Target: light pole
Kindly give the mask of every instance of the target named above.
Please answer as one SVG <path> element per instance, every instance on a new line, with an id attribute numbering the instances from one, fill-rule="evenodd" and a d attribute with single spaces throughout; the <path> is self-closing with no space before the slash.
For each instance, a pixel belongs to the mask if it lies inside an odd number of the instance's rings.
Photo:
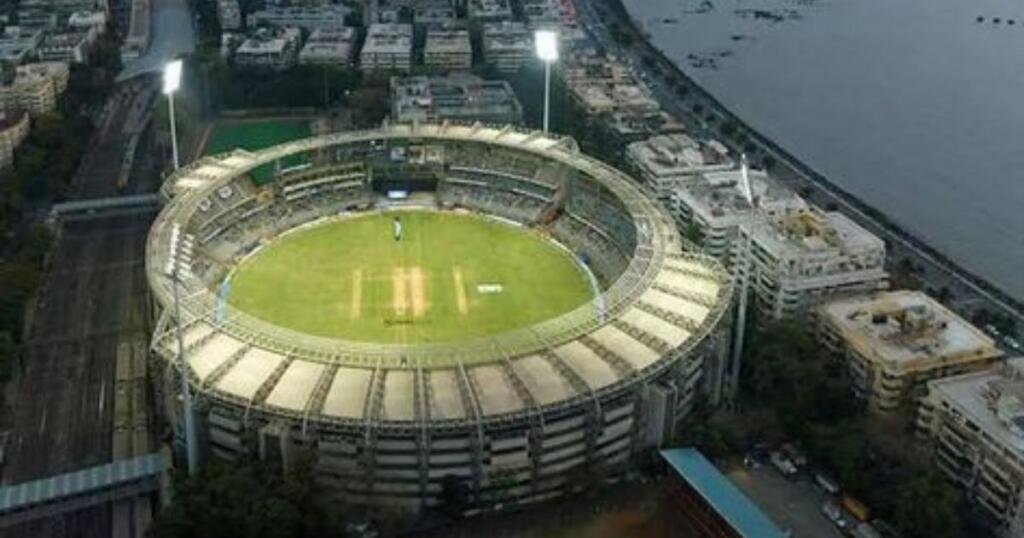
<path id="1" fill-rule="evenodd" d="M 742 268 L 737 268 L 736 279 L 739 286 L 739 294 L 734 337 L 730 369 L 730 397 L 735 397 L 737 391 L 744 345 L 750 281 L 750 273 L 753 267 L 752 252 L 753 219 L 757 218 L 760 214 L 757 202 L 753 196 L 749 178 L 749 172 L 746 156 L 744 153 L 741 157 L 741 167 L 743 195 L 750 206 L 751 214 L 746 223 L 740 225 L 739 231 L 744 240 L 742 260 L 738 260 Z"/>
<path id="2" fill-rule="evenodd" d="M 198 468 L 198 447 L 196 439 L 191 392 L 188 380 L 188 367 L 185 357 L 185 350 L 182 324 L 179 287 L 182 270 L 189 262 L 193 245 L 191 235 L 182 234 L 178 224 L 174 223 L 172 230 L 169 255 L 165 268 L 165 274 L 171 279 L 173 297 L 177 344 L 178 348 L 176 361 L 178 366 L 181 383 L 188 469 L 189 475 L 194 475 Z"/>
<path id="3" fill-rule="evenodd" d="M 182 59 L 172 61 L 165 65 L 163 76 L 163 93 L 167 96 L 169 111 L 170 129 L 172 146 L 173 164 L 176 171 L 179 167 L 179 159 L 176 132 L 176 127 L 174 107 L 174 93 L 179 89 L 182 75 Z"/>
<path id="4" fill-rule="evenodd" d="M 537 30 L 535 33 L 535 44 L 537 57 L 544 62 L 545 68 L 544 102 L 543 115 L 543 130 L 546 134 L 549 129 L 550 99 L 550 76 L 551 64 L 558 60 L 558 36 L 556 32 L 549 30 Z"/>

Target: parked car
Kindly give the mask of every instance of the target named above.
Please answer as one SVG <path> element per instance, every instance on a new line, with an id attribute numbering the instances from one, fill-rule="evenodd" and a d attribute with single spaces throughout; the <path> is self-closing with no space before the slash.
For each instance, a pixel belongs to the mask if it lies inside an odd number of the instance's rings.
<path id="1" fill-rule="evenodd" d="M 839 505 L 830 499 L 823 502 L 821 509 L 822 513 L 841 530 L 845 530 L 848 526 L 848 523 L 844 517 L 842 510 Z"/>
<path id="2" fill-rule="evenodd" d="M 778 451 L 773 451 L 770 455 L 770 460 L 773 466 L 785 477 L 791 477 L 797 474 L 798 470 L 794 464 L 784 455 Z"/>
<path id="3" fill-rule="evenodd" d="M 840 487 L 837 481 L 826 475 L 820 472 L 814 474 L 815 483 L 825 492 L 831 495 L 837 495 L 840 491 Z"/>

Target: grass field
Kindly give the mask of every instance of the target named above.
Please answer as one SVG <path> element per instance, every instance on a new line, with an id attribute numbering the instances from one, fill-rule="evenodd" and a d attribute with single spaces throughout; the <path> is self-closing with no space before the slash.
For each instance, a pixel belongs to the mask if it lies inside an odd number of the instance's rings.
<path id="1" fill-rule="evenodd" d="M 426 211 L 405 211 L 364 216 L 322 225 L 285 236 L 241 264 L 231 278 L 228 303 L 266 321 L 310 334 L 370 342 L 411 343 L 454 341 L 499 333 L 548 319 L 578 307 L 593 297 L 587 276 L 568 254 L 529 231 L 474 216 Z M 404 233 L 400 241 L 393 240 L 393 218 L 399 215 Z"/>
<path id="2" fill-rule="evenodd" d="M 310 122 L 306 120 L 261 120 L 247 121 L 225 121 L 216 123 L 211 131 L 204 150 L 204 155 L 212 155 L 236 149 L 258 150 L 293 140 L 311 136 Z M 265 165 L 254 170 L 253 175 L 256 184 L 262 184 L 272 180 L 274 175 L 273 165 Z M 292 155 L 282 160 L 282 166 L 287 167 L 303 164 L 307 161 L 303 155 Z"/>

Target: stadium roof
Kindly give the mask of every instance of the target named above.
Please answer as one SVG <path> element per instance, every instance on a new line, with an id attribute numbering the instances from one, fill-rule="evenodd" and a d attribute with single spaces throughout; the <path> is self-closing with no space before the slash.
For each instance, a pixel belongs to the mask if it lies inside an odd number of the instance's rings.
<path id="1" fill-rule="evenodd" d="M 662 450 L 661 455 L 671 466 L 677 474 L 692 486 L 718 514 L 722 516 L 741 536 L 755 538 L 782 538 L 786 535 L 746 496 L 696 449 L 690 448 Z"/>

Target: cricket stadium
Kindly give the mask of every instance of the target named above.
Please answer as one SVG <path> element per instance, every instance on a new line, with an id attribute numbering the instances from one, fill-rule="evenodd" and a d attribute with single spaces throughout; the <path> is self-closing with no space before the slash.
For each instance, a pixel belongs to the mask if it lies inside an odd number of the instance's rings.
<path id="1" fill-rule="evenodd" d="M 171 175 L 161 190 L 165 205 L 149 234 L 146 259 L 155 317 L 151 347 L 157 399 L 179 441 L 184 437 L 184 369 L 193 405 L 197 444 L 204 459 L 258 457 L 287 468 L 301 457 L 312 457 L 318 482 L 345 503 L 417 511 L 460 493 L 476 508 L 541 500 L 586 486 L 588 481 L 618 479 L 647 451 L 668 441 L 703 390 L 703 380 L 718 375 L 724 350 L 723 319 L 733 293 L 728 276 L 716 261 L 686 249 L 667 213 L 626 175 L 580 152 L 573 139 L 510 127 L 445 124 L 395 124 L 376 129 L 320 135 L 256 151 L 236 150 L 201 158 Z M 269 181 L 254 181 L 252 170 L 273 170 Z"/>

